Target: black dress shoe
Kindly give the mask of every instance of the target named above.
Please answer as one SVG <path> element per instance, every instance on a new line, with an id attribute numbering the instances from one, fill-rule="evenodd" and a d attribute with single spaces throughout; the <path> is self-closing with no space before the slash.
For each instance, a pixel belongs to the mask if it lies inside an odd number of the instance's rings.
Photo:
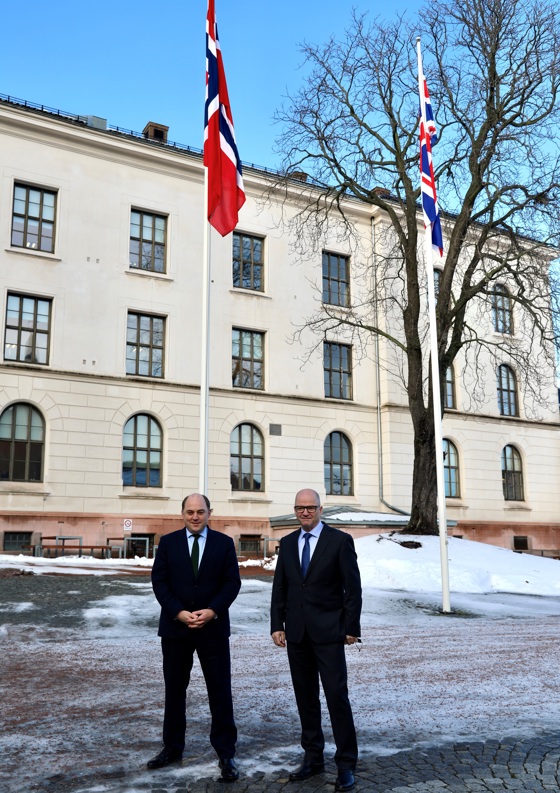
<path id="1" fill-rule="evenodd" d="M 340 769 L 337 778 L 335 782 L 335 791 L 349 791 L 354 787 L 355 783 L 355 779 L 353 770 L 349 769 Z"/>
<path id="2" fill-rule="evenodd" d="M 182 759 L 182 753 L 164 747 L 159 754 L 154 757 L 147 762 L 147 768 L 151 770 L 159 769 L 174 763 L 180 763 Z"/>
<path id="3" fill-rule="evenodd" d="M 324 761 L 313 762 L 309 762 L 304 759 L 300 766 L 293 772 L 289 774 L 289 781 L 303 781 L 313 776 L 324 772 Z"/>
<path id="4" fill-rule="evenodd" d="M 232 782 L 236 781 L 239 777 L 239 772 L 234 760 L 232 759 L 220 759 L 219 766 L 221 770 L 221 774 L 220 781 L 225 782 Z"/>

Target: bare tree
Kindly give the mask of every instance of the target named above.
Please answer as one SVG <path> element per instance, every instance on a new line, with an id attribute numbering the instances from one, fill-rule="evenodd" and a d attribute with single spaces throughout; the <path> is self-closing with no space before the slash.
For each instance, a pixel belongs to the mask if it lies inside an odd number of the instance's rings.
<path id="1" fill-rule="evenodd" d="M 378 291 L 344 313 L 324 306 L 308 324 L 323 333 L 342 328 L 367 338 L 379 333 L 392 344 L 403 373 L 414 435 L 411 531 L 434 534 L 437 516 L 433 411 L 425 330 L 425 274 L 422 250 L 423 233 L 419 212 L 418 135 L 418 98 L 415 38 L 421 34 L 425 68 L 440 138 L 434 152 L 439 205 L 442 212 L 445 248 L 437 305 L 440 382 L 459 353 L 465 366 L 480 367 L 489 358 L 513 361 L 531 403 L 541 395 L 555 368 L 548 269 L 558 237 L 560 212 L 560 165 L 558 141 L 560 65 L 558 6 L 537 0 L 434 0 L 421 11 L 416 25 L 403 16 L 391 21 L 373 21 L 355 13 L 345 35 L 322 46 L 303 46 L 310 70 L 302 89 L 289 99 L 277 116 L 284 126 L 279 145 L 286 174 L 302 171 L 310 175 L 314 188 L 305 193 L 310 198 L 293 222 L 301 250 L 322 238 L 329 223 L 352 234 L 345 208 L 354 199 L 367 203 L 385 218 L 385 233 L 373 262 Z M 481 333 L 477 315 L 499 311 L 503 285 L 514 308 L 518 326 L 515 335 Z"/>

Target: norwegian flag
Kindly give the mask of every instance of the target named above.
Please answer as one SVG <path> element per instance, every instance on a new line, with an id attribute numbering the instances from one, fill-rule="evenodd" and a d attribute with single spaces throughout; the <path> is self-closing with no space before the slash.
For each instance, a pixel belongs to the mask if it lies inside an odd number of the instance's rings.
<path id="1" fill-rule="evenodd" d="M 238 220 L 238 213 L 245 202 L 245 197 L 241 165 L 235 139 L 234 128 L 216 22 L 214 0 L 208 0 L 206 35 L 207 56 L 206 65 L 206 89 L 204 147 L 203 161 L 208 170 L 208 221 L 223 237 L 236 227 Z"/>
<path id="2" fill-rule="evenodd" d="M 432 249 L 439 251 L 440 256 L 443 256 L 443 243 L 437 198 L 432 156 L 432 147 L 437 141 L 436 126 L 434 120 L 427 84 L 423 72 L 421 58 L 419 54 L 420 117 L 420 160 L 421 194 L 425 228 L 431 225 Z"/>

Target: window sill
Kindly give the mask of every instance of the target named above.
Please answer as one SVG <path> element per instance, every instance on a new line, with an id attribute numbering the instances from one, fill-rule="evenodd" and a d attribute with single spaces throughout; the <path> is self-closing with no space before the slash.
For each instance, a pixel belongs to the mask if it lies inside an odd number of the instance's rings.
<path id="1" fill-rule="evenodd" d="M 2 365 L 7 366 L 18 366 L 16 367 L 22 366 L 26 368 L 41 370 L 48 369 L 49 365 L 48 363 L 42 364 L 34 362 L 22 361 L 17 361 L 10 359 L 5 359 L 2 361 Z"/>
<path id="2" fill-rule="evenodd" d="M 168 282 L 172 282 L 175 280 L 165 273 L 158 273 L 153 271 L 138 269 L 140 268 L 129 268 L 125 270 L 125 274 L 131 276 L 139 276 L 145 278 L 151 278 L 160 281 Z"/>
<path id="3" fill-rule="evenodd" d="M 0 483 L 0 493 L 7 495 L 29 495 L 47 497 L 50 495 L 50 491 L 45 491 L 43 483 L 21 482 L 17 483 L 4 481 Z"/>
<path id="4" fill-rule="evenodd" d="M 323 310 L 328 311 L 332 311 L 330 312 L 336 311 L 346 315 L 352 312 L 352 306 L 346 306 L 335 304 L 327 303 L 322 300 L 321 305 Z"/>
<path id="5" fill-rule="evenodd" d="M 154 382 L 164 382 L 166 378 L 157 376 L 145 375 L 126 373 L 126 378 L 132 380 L 137 380 L 143 382 L 149 381 Z"/>
<path id="6" fill-rule="evenodd" d="M 322 506 L 325 508 L 346 506 L 346 505 L 354 507 L 362 507 L 356 496 L 352 494 L 345 495 L 331 494 L 327 494 Z"/>
<path id="7" fill-rule="evenodd" d="M 227 501 L 237 503 L 258 503 L 267 504 L 274 503 L 265 494 L 251 493 L 251 494 L 247 491 L 246 491 L 237 495 L 232 494 Z"/>
<path id="8" fill-rule="evenodd" d="M 4 249 L 5 252 L 12 253 L 19 255 L 25 255 L 46 260 L 48 261 L 59 262 L 63 260 L 61 258 L 47 252 L 39 251 L 34 249 L 9 247 Z"/>
<path id="9" fill-rule="evenodd" d="M 119 499 L 146 500 L 169 500 L 170 497 L 160 492 L 154 492 L 154 489 L 148 488 L 143 489 L 137 489 L 127 492 L 119 494 Z"/>
<path id="10" fill-rule="evenodd" d="M 245 392 L 252 393 L 261 394 L 265 392 L 265 388 L 259 388 L 231 385 L 235 392 Z"/>
<path id="11" fill-rule="evenodd" d="M 528 512 L 532 511 L 532 508 L 523 502 L 514 502 L 508 501 L 504 507 L 504 510 L 509 511 L 524 511 Z"/>
<path id="12" fill-rule="evenodd" d="M 353 397 L 337 397 L 325 396 L 324 398 L 326 401 L 338 403 L 342 402 L 345 403 L 349 402 L 353 402 Z"/>
<path id="13" fill-rule="evenodd" d="M 233 294 L 243 295 L 261 298 L 268 300 L 272 300 L 272 297 L 259 290 L 255 290 L 246 288 L 236 287 L 231 287 L 229 291 Z"/>

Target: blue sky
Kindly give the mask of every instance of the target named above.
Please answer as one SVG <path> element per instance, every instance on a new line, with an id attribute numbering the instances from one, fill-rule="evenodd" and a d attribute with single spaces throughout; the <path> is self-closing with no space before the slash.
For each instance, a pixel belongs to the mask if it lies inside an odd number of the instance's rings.
<path id="1" fill-rule="evenodd" d="M 107 118 L 108 123 L 141 132 L 148 120 L 169 125 L 169 139 L 201 148 L 204 96 L 206 0 L 169 0 L 160 4 L 145 0 L 99 0 L 92 2 L 26 0 L 4 4 L 2 16 L 4 34 L 0 55 L 0 93 L 82 115 L 95 115 Z M 320 43 L 346 28 L 353 6 L 374 16 L 386 12 L 386 5 L 379 0 L 284 0 L 280 3 L 252 0 L 216 0 L 216 11 L 239 149 L 243 161 L 273 167 L 279 163 L 272 149 L 279 130 L 273 123 L 273 115 L 288 90 L 295 90 L 302 82 L 300 42 Z M 419 0 L 395 0 L 390 9 L 416 8 Z"/>

